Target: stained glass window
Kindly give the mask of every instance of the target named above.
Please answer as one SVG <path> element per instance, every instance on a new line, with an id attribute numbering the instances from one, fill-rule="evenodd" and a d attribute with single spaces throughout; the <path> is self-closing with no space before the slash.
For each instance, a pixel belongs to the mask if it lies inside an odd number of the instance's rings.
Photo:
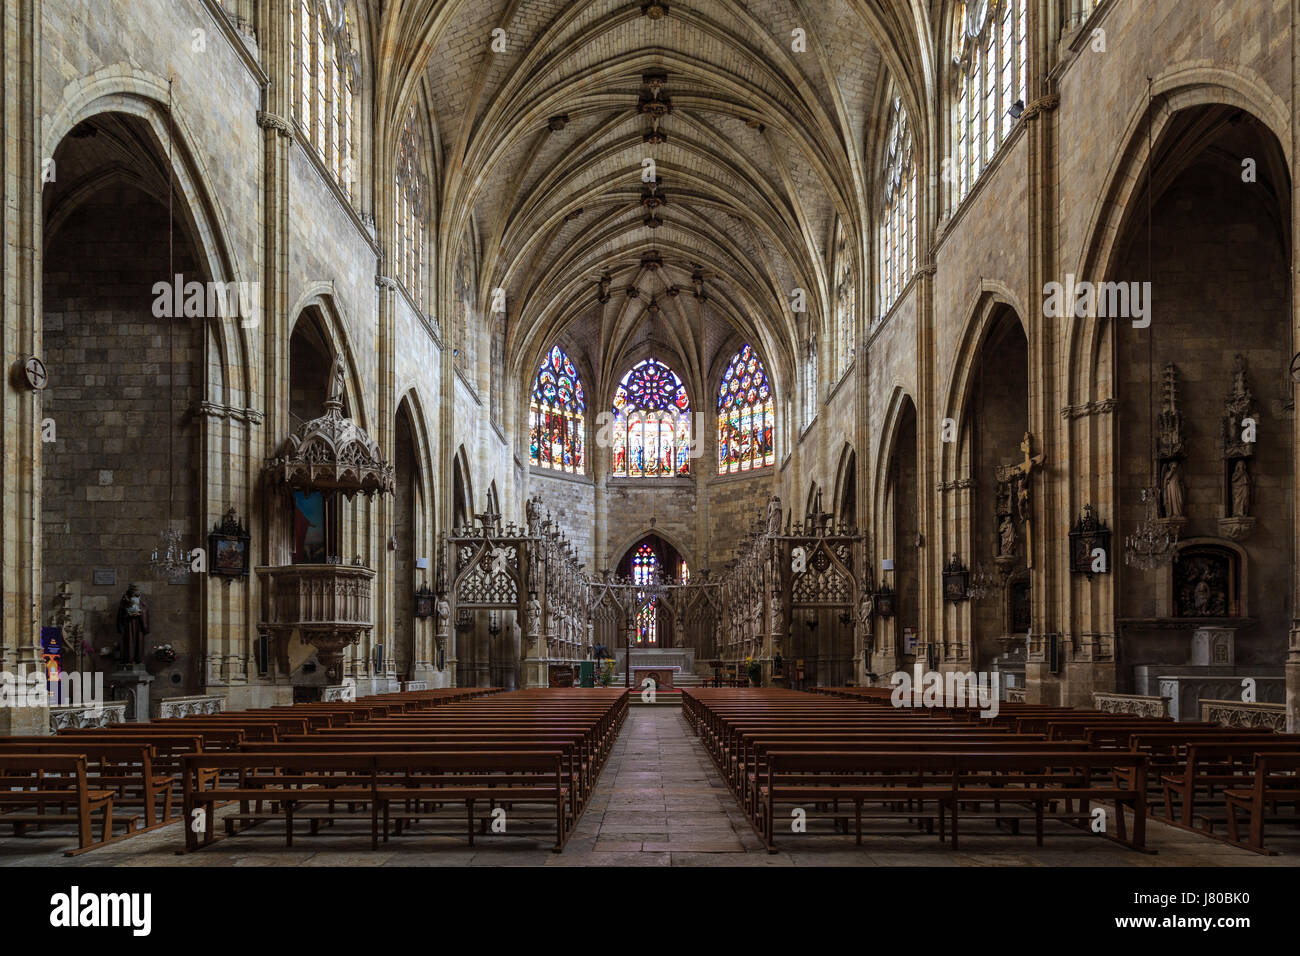
<path id="1" fill-rule="evenodd" d="M 360 75 L 360 56 L 354 46 L 355 31 L 351 10 L 345 0 L 292 0 L 289 6 L 292 21 L 290 28 L 294 59 L 294 116 L 301 131 L 340 188 L 355 203 L 358 197 L 354 158 L 359 155 L 357 104 Z"/>
<path id="2" fill-rule="evenodd" d="M 718 401 L 718 474 L 728 474 L 766 467 L 775 464 L 774 435 L 774 409 L 770 385 L 763 364 L 751 346 L 746 344 L 731 360 L 719 386 Z"/>
<path id="3" fill-rule="evenodd" d="M 665 364 L 651 357 L 638 363 L 623 377 L 615 396 L 613 406 L 612 475 L 623 477 L 669 477 L 689 474 L 691 439 L 691 412 L 686 389 L 678 376 Z"/>
<path id="4" fill-rule="evenodd" d="M 895 302 L 915 269 L 916 248 L 915 227 L 916 205 L 916 166 L 914 160 L 912 135 L 901 97 L 895 92 L 892 98 L 882 166 L 882 200 L 878 247 L 880 255 L 879 272 L 879 313 L 883 316 Z"/>
<path id="5" fill-rule="evenodd" d="M 951 113 L 953 150 L 956 166 L 945 178 L 952 184 L 952 206 L 958 205 L 990 162 L 994 154 L 1015 124 L 1009 111 L 1018 99 L 1023 108 L 1027 93 L 1027 0 L 964 0 L 955 7 L 951 53 L 955 75 L 955 95 Z"/>
<path id="6" fill-rule="evenodd" d="M 395 173 L 395 278 L 403 284 L 418 308 L 425 308 L 426 233 L 429 214 L 429 183 L 423 167 L 424 143 L 423 127 L 414 103 L 409 112 L 399 141 Z"/>
<path id="7" fill-rule="evenodd" d="M 632 562 L 632 576 L 634 585 L 646 585 L 652 583 L 656 574 L 658 558 L 650 544 L 643 544 L 637 549 Z M 638 644 L 657 644 L 656 602 L 652 598 L 638 612 L 636 623 L 636 640 Z"/>
<path id="8" fill-rule="evenodd" d="M 837 279 L 835 293 L 835 322 L 836 380 L 843 375 L 852 359 L 854 344 L 854 327 L 856 311 L 856 289 L 846 231 L 841 223 L 836 226 L 835 265 Z"/>
<path id="9" fill-rule="evenodd" d="M 534 384 L 530 406 L 530 460 L 532 464 L 572 473 L 584 473 L 584 425 L 585 401 L 582 383 L 575 366 L 558 344 L 550 350 L 540 363 Z"/>

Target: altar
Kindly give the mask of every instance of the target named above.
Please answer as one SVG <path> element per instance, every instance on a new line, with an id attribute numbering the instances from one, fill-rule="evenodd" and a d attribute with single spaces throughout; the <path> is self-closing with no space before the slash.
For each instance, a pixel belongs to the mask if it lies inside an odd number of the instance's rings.
<path id="1" fill-rule="evenodd" d="M 641 688 L 648 677 L 655 682 L 656 690 L 673 690 L 674 676 L 682 669 L 678 666 L 657 664 L 653 665 L 641 665 L 633 664 L 631 671 L 631 684 L 633 689 Z"/>

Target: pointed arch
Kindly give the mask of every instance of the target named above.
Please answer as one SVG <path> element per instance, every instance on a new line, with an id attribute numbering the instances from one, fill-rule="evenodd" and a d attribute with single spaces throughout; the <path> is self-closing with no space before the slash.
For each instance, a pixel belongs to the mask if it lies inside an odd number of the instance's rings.
<path id="1" fill-rule="evenodd" d="M 473 489 L 468 457 L 464 445 L 459 445 L 453 463 L 452 522 L 453 528 L 466 529 L 470 527 L 473 513 Z"/>

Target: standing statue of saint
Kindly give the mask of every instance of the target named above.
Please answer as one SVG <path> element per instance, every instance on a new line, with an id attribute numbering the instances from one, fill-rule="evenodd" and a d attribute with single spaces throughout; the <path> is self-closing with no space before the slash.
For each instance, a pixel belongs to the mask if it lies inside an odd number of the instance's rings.
<path id="1" fill-rule="evenodd" d="M 148 608 L 137 585 L 131 583 L 119 603 L 116 624 L 120 640 L 119 650 L 120 664 L 141 664 L 144 659 L 144 638 L 150 633 Z"/>
<path id="2" fill-rule="evenodd" d="M 1250 505 L 1251 480 L 1244 460 L 1239 459 L 1235 464 L 1231 478 L 1231 486 L 1233 509 L 1233 517 L 1245 517 L 1249 515 Z"/>
<path id="3" fill-rule="evenodd" d="M 1176 459 L 1172 459 L 1164 465 L 1161 485 L 1165 517 L 1170 518 L 1180 518 L 1185 516 L 1185 487 L 1182 476 L 1180 462 Z"/>
<path id="4" fill-rule="evenodd" d="M 999 556 L 1014 556 L 1016 552 L 1016 535 L 1014 523 L 1010 515 L 1004 515 L 999 525 Z"/>
<path id="5" fill-rule="evenodd" d="M 782 512 L 781 500 L 779 496 L 773 495 L 770 500 L 767 507 L 767 530 L 769 534 L 778 534 L 780 531 Z"/>

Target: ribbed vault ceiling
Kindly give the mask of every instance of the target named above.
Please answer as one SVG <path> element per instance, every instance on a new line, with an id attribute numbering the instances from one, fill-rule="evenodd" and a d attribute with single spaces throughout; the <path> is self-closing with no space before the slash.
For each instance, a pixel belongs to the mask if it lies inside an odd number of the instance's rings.
<path id="1" fill-rule="evenodd" d="M 674 0 L 660 19 L 646 15 L 641 0 L 403 0 L 384 11 L 378 39 L 378 99 L 395 123 L 422 85 L 431 107 L 438 197 L 439 275 L 451 275 L 463 241 L 478 249 L 480 299 L 505 287 L 508 306 L 507 355 L 512 370 L 527 374 L 543 350 L 560 340 L 581 360 L 600 391 L 636 356 L 650 350 L 676 362 L 692 390 L 701 388 L 742 340 L 759 347 L 779 388 L 785 387 L 808 322 L 822 323 L 832 307 L 831 249 L 837 217 L 848 224 L 861 275 L 871 120 L 884 60 L 900 75 L 926 73 L 912 37 L 925 17 L 909 4 L 829 0 Z M 806 290 L 808 315 L 792 314 L 789 295 L 795 287 Z M 643 160 L 656 162 L 657 188 L 642 181 Z M 489 49 L 496 28 L 505 29 L 505 52 Z M 806 52 L 791 50 L 796 27 L 806 32 Z M 907 82 L 907 98 L 925 96 Z"/>

